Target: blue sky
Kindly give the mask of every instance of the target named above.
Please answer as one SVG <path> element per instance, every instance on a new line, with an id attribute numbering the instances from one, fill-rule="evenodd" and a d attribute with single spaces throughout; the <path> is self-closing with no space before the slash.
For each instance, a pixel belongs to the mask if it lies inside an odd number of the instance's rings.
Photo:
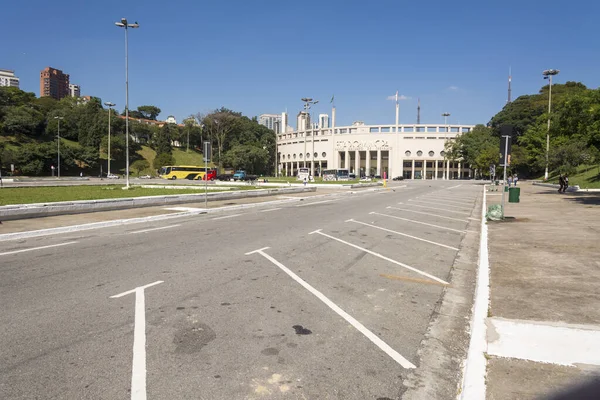
<path id="1" fill-rule="evenodd" d="M 334 93 L 339 126 L 361 120 L 368 124 L 394 123 L 394 102 L 386 99 L 397 91 L 408 99 L 401 101 L 400 123 L 415 123 L 417 98 L 421 99 L 421 122 L 442 123 L 441 113 L 450 111 L 449 123 L 486 123 L 506 103 L 508 67 L 512 65 L 513 97 L 537 92 L 544 83 L 540 71 L 551 68 L 562 70 L 554 82 L 580 81 L 592 88 L 599 87 L 600 56 L 597 27 L 600 1 L 537 2 L 530 0 L 496 2 L 480 1 L 366 1 L 362 0 L 252 1 L 100 1 L 62 0 L 58 2 L 30 0 L 12 2 L 0 25 L 0 37 L 4 37 L 0 58 L 0 68 L 15 70 L 21 81 L 21 88 L 39 94 L 39 71 L 49 65 L 70 74 L 71 82 L 82 85 L 82 94 L 97 96 L 117 104 L 119 111 L 124 109 L 124 32 L 113 23 L 123 17 L 139 22 L 141 28 L 129 32 L 130 109 L 148 103 L 162 108 L 161 120 L 173 113 L 179 121 L 191 113 L 204 112 L 223 106 L 251 116 L 288 110 L 292 122 L 302 105 L 299 98 L 308 96 L 321 101 L 312 112 L 330 114 L 330 98 Z"/>

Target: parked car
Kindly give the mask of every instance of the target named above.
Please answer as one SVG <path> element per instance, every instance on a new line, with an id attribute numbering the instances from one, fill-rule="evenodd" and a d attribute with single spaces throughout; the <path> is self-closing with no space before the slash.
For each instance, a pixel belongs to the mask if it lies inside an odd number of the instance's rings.
<path id="1" fill-rule="evenodd" d="M 356 179 L 356 175 L 355 173 L 351 173 L 348 175 L 349 179 Z"/>
<path id="2" fill-rule="evenodd" d="M 148 175 L 142 175 L 138 177 L 141 179 L 152 179 L 152 176 Z"/>
<path id="3" fill-rule="evenodd" d="M 397 176 L 392 179 L 395 181 L 399 181 L 404 180 L 404 177 L 402 176 Z"/>
<path id="4" fill-rule="evenodd" d="M 107 179 L 120 179 L 120 176 L 115 174 L 110 173 L 108 174 L 107 175 Z"/>

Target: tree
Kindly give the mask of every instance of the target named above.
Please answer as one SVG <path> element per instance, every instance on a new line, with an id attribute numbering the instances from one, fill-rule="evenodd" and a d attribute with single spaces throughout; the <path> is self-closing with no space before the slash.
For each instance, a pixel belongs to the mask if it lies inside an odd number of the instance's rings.
<path id="1" fill-rule="evenodd" d="M 462 134 L 458 136 L 453 140 L 447 142 L 446 147 L 447 157 L 451 160 L 462 160 L 463 163 L 468 164 L 474 169 L 481 171 L 487 171 L 492 164 L 496 164 L 499 160 L 499 139 L 493 135 L 492 129 L 481 125 L 476 125 L 471 131 Z"/>
<path id="2" fill-rule="evenodd" d="M 137 107 L 137 110 L 145 119 L 156 120 L 158 115 L 161 113 L 161 109 L 155 106 L 149 105 L 145 105 Z"/>
<path id="3" fill-rule="evenodd" d="M 138 177 L 142 171 L 151 167 L 148 161 L 144 159 L 139 159 L 141 160 L 137 160 L 131 164 L 131 168 L 137 172 Z"/>
<path id="4" fill-rule="evenodd" d="M 153 166 L 155 169 L 159 169 L 164 166 L 173 165 L 175 162 L 174 157 L 169 153 L 159 153 L 155 158 L 153 162 Z"/>
<path id="5" fill-rule="evenodd" d="M 170 124 L 165 124 L 163 127 L 158 129 L 154 134 L 152 140 L 152 146 L 157 153 L 158 154 L 164 153 L 171 154 L 172 148 L 172 143 L 173 137 L 176 137 L 178 133 L 177 131 L 177 127 Z"/>
<path id="6" fill-rule="evenodd" d="M 222 156 L 224 152 L 225 145 L 229 135 L 233 132 L 236 127 L 235 125 L 241 114 L 232 111 L 224 108 L 222 108 L 204 117 L 203 121 L 204 129 L 208 134 L 212 141 L 216 141 L 217 147 L 217 161 L 219 165 L 219 169 L 223 168 Z"/>
<path id="7" fill-rule="evenodd" d="M 44 124 L 44 117 L 42 113 L 31 107 L 25 106 L 14 106 L 5 108 L 5 114 L 3 120 L 3 135 L 15 135 L 38 136 L 43 132 Z"/>
<path id="8" fill-rule="evenodd" d="M 270 166 L 267 166 L 269 158 L 268 150 L 260 147 L 249 145 L 240 145 L 231 149 L 225 153 L 223 161 L 228 165 L 229 165 L 236 169 L 243 169 L 253 174 L 264 174 L 270 170 Z"/>

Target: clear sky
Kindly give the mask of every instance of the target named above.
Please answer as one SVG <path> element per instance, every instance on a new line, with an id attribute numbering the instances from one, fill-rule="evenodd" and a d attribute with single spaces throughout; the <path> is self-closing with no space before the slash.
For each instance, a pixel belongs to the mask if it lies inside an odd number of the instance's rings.
<path id="1" fill-rule="evenodd" d="M 450 112 L 449 123 L 485 123 L 506 104 L 508 68 L 512 67 L 513 97 L 537 92 L 544 83 L 540 72 L 547 68 L 561 69 L 554 82 L 580 81 L 592 88 L 599 87 L 600 57 L 598 25 L 600 2 L 575 0 L 558 2 L 461 0 L 454 1 L 310 0 L 300 1 L 272 0 L 171 1 L 145 0 L 92 1 L 72 0 L 48 1 L 28 0 L 12 2 L 2 10 L 0 68 L 15 70 L 23 90 L 39 93 L 39 71 L 48 65 L 70 74 L 71 83 L 82 85 L 82 95 L 92 95 L 116 103 L 120 111 L 125 104 L 124 31 L 113 24 L 123 17 L 139 22 L 140 29 L 129 31 L 130 109 L 148 103 L 162 108 L 161 120 L 173 113 L 179 121 L 191 113 L 204 112 L 224 106 L 249 116 L 288 110 L 292 123 L 301 107 L 301 96 L 321 100 L 312 112 L 331 114 L 330 99 L 335 94 L 338 127 L 360 119 L 368 124 L 394 124 L 395 104 L 386 98 L 398 92 L 407 99 L 400 102 L 400 123 L 416 123 L 417 98 L 421 98 L 421 122 L 443 123 L 442 112 Z"/>

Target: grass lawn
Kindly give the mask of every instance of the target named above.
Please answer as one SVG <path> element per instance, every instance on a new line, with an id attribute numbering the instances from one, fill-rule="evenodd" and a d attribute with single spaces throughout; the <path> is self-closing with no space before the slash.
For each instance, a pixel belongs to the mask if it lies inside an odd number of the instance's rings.
<path id="1" fill-rule="evenodd" d="M 134 187 L 129 190 L 124 190 L 122 185 L 97 186 L 87 185 L 85 186 L 65 186 L 43 187 L 7 187 L 0 189 L 0 205 L 24 204 L 82 200 L 92 200 L 118 198 L 124 198 L 159 195 L 188 194 L 197 194 L 202 192 L 196 189 L 176 189 L 146 188 Z M 254 189 L 254 187 L 244 187 L 243 190 Z"/>
<path id="2" fill-rule="evenodd" d="M 579 185 L 583 189 L 600 188 L 600 166 L 596 165 L 582 165 L 577 168 L 577 174 L 569 176 L 569 185 L 572 186 Z M 548 182 L 558 184 L 558 174 L 552 174 L 549 178 Z M 543 180 L 542 176 L 539 180 Z"/>
<path id="3" fill-rule="evenodd" d="M 191 148 L 188 153 L 185 148 L 173 148 L 172 153 L 175 160 L 175 165 L 187 165 L 204 166 L 204 162 L 202 153 Z M 208 167 L 214 167 L 214 163 L 208 163 Z"/>

